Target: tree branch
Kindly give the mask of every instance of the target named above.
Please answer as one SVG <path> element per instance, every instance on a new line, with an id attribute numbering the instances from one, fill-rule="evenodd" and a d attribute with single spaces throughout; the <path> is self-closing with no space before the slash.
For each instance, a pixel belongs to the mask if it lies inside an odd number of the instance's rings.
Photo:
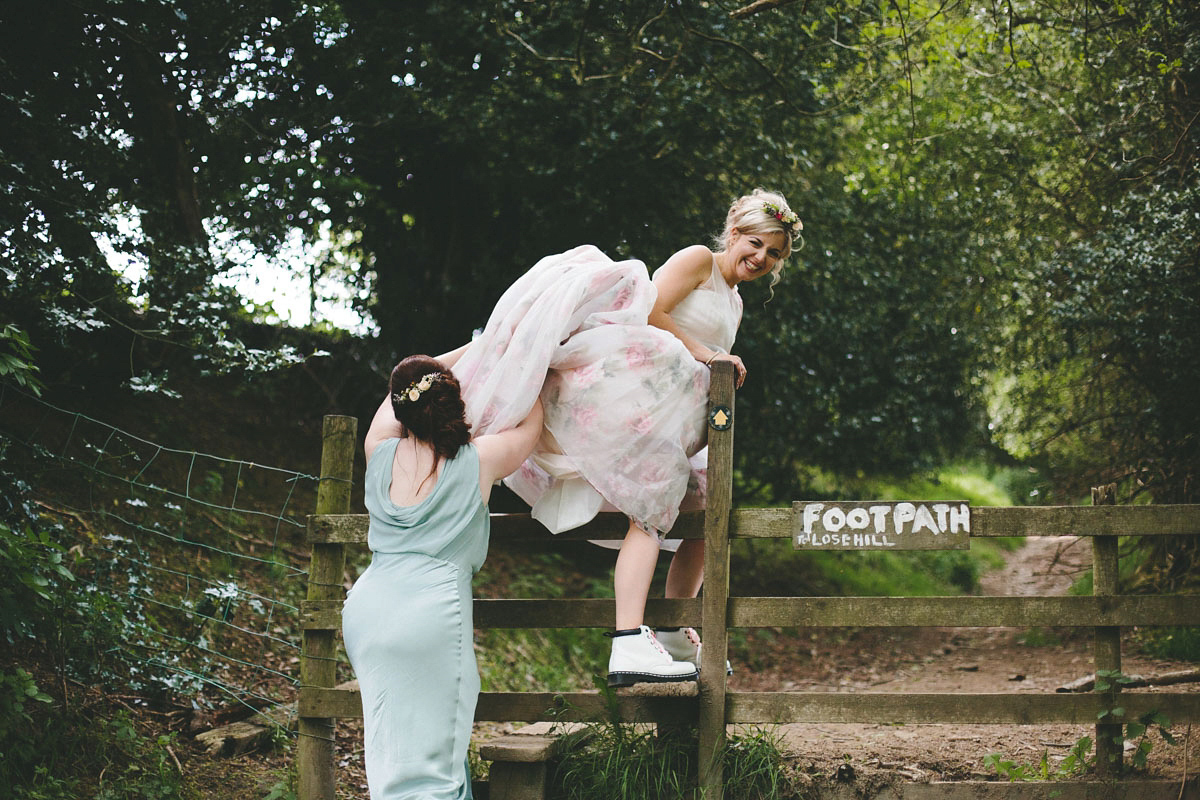
<path id="1" fill-rule="evenodd" d="M 799 0 L 756 0 L 747 5 L 730 12 L 729 16 L 734 19 L 743 19 L 758 13 L 791 4 Z M 800 13 L 804 13 L 807 7 L 807 0 L 805 0 L 805 4 Z"/>
<path id="2" fill-rule="evenodd" d="M 576 63 L 576 59 L 563 57 L 548 56 L 544 56 L 537 51 L 534 47 L 527 42 L 519 35 L 507 27 L 503 27 L 502 32 L 512 37 L 537 58 L 540 60 L 550 62 L 559 62 Z"/>

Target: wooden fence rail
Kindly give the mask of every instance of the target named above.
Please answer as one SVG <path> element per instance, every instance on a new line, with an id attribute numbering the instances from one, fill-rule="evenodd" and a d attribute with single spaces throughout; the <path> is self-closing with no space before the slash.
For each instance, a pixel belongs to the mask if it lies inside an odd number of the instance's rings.
<path id="1" fill-rule="evenodd" d="M 1120 629 L 1128 626 L 1200 626 L 1200 604 L 1194 596 L 1118 595 L 1116 537 L 1200 535 L 1200 505 L 1116 506 L 1101 492 L 1091 506 L 970 508 L 970 537 L 1073 536 L 1092 537 L 1095 579 L 1093 596 L 1051 597 L 729 597 L 729 539 L 795 538 L 800 507 L 732 510 L 733 380 L 731 364 L 715 362 L 710 399 L 708 510 L 682 514 L 672 537 L 706 539 L 704 596 L 689 600 L 649 600 L 646 611 L 647 625 L 702 627 L 705 643 L 698 698 L 619 696 L 618 709 L 624 721 L 699 726 L 699 786 L 706 800 L 723 798 L 721 758 L 727 724 L 816 723 L 1097 724 L 1097 770 L 1108 776 L 1120 769 L 1119 727 L 1110 713 L 1119 705 L 1126 721 L 1156 710 L 1168 710 L 1173 723 L 1200 723 L 1200 694 L 1177 692 L 1067 694 L 729 692 L 726 687 L 727 629 L 766 627 L 1087 627 L 1095 630 L 1095 670 L 1120 669 Z M 301 733 L 298 751 L 299 800 L 334 800 L 333 727 L 336 718 L 362 717 L 358 692 L 334 688 L 334 643 L 340 624 L 345 547 L 366 544 L 367 516 L 347 513 L 356 428 L 351 418 L 327 417 L 317 514 L 309 518 L 308 537 L 313 547 L 309 594 L 300 614 L 304 636 L 298 709 Z M 613 627 L 614 607 L 612 599 L 477 600 L 473 601 L 476 628 Z M 494 721 L 586 721 L 604 717 L 605 703 L 597 692 L 485 692 L 480 696 L 475 719 Z M 622 539 L 628 522 L 618 514 L 603 514 L 583 528 L 551 537 L 526 514 L 492 515 L 492 542 Z"/>

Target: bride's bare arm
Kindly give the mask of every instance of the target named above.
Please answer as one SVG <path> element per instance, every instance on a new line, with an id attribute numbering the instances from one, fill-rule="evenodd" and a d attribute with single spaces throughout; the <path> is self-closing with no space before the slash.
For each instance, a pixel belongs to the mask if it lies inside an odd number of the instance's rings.
<path id="1" fill-rule="evenodd" d="M 709 365 L 715 360 L 728 360 L 734 363 L 737 387 L 741 386 L 745 380 L 746 369 L 740 357 L 711 349 L 683 332 L 669 314 L 682 299 L 703 284 L 712 273 L 713 252 L 703 245 L 695 245 L 677 252 L 655 273 L 654 283 L 658 291 L 656 302 L 649 316 L 649 323 L 672 333 L 684 344 L 695 359 Z"/>
<path id="2" fill-rule="evenodd" d="M 375 413 L 364 441 L 364 451 L 368 461 L 376 446 L 386 439 L 399 437 L 403 432 L 403 428 L 395 416 L 390 394 L 385 397 Z"/>
<path id="3" fill-rule="evenodd" d="M 457 362 L 469 346 L 470 342 L 451 351 L 435 357 L 437 361 L 443 364 L 447 369 L 451 369 Z"/>

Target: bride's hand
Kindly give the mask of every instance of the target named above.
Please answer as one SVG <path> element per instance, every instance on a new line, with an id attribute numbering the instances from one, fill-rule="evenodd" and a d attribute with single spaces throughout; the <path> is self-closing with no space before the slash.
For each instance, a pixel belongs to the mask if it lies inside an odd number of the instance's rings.
<path id="1" fill-rule="evenodd" d="M 720 353 L 713 357 L 709 364 L 715 361 L 728 361 L 733 363 L 735 371 L 735 387 L 739 388 L 743 385 L 747 371 L 742 359 L 737 355 Z"/>

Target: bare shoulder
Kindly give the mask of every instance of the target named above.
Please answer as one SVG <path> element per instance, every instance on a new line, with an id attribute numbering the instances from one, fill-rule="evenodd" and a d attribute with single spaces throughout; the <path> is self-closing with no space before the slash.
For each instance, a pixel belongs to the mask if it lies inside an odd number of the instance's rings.
<path id="1" fill-rule="evenodd" d="M 672 255 L 655 274 L 655 282 L 662 278 L 685 283 L 690 283 L 693 288 L 704 282 L 711 275 L 713 260 L 713 252 L 701 243 L 683 248 Z"/>

